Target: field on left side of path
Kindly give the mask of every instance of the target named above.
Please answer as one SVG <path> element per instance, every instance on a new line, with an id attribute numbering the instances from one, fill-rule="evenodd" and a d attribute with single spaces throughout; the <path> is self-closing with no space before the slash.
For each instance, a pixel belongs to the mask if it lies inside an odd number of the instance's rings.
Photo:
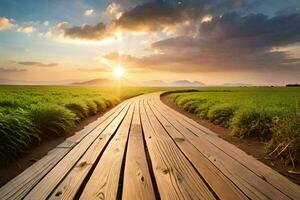
<path id="1" fill-rule="evenodd" d="M 141 94 L 161 90 L 164 88 L 123 88 L 82 86 L 0 86 L 0 163 L 5 163 L 18 157 L 27 150 L 29 146 L 34 146 L 39 144 L 43 140 L 62 135 L 69 135 L 80 121 L 103 111 L 117 104 L 123 100 Z"/>

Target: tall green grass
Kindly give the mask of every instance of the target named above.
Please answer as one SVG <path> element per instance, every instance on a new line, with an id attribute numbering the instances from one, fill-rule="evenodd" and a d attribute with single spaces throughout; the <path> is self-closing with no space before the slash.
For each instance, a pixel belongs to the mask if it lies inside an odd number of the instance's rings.
<path id="1" fill-rule="evenodd" d="M 300 110 L 299 106 L 300 100 L 300 88 L 284 88 L 252 87 L 250 88 L 225 88 L 202 88 L 199 92 L 183 93 L 174 93 L 170 95 L 174 102 L 185 110 L 195 114 L 202 119 L 210 120 L 213 123 L 230 129 L 231 134 L 242 138 L 255 137 L 268 142 L 267 149 L 271 156 L 282 157 L 293 163 L 300 161 Z"/>
<path id="2" fill-rule="evenodd" d="M 29 111 L 29 117 L 32 122 L 35 126 L 40 132 L 40 137 L 46 138 L 50 138 L 54 136 L 66 135 L 66 134 L 70 133 L 75 126 L 76 120 L 77 122 L 76 114 L 66 108 L 62 106 L 54 105 L 53 105 L 49 103 L 47 104 L 40 104 L 32 105 L 31 109 Z"/>
<path id="3" fill-rule="evenodd" d="M 69 135 L 77 124 L 88 117 L 104 111 L 120 102 L 122 100 L 144 93 L 160 90 L 156 88 L 114 88 L 59 86 L 0 86 L 0 163 L 4 163 L 8 161 L 16 158 L 23 154 L 27 150 L 30 145 L 38 145 L 41 140 L 47 139 L 64 135 Z"/>
<path id="4" fill-rule="evenodd" d="M 40 139 L 39 134 L 40 132 L 30 118 L 29 113 L 21 109 L 14 110 L 8 110 L 0 112 L 0 154 L 1 160 L 0 158 L 1 163 L 5 161 L 11 160 L 17 157 L 27 149 L 28 145 L 34 142 L 38 142 Z"/>

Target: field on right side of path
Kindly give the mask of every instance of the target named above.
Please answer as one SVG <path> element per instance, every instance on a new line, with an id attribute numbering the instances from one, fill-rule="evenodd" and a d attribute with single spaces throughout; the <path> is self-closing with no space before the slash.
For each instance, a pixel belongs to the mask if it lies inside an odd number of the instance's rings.
<path id="1" fill-rule="evenodd" d="M 270 155 L 277 157 L 283 157 L 288 162 L 300 162 L 300 88 L 268 87 L 228 87 L 212 88 L 207 87 L 199 90 L 198 92 L 174 93 L 170 95 L 173 101 L 179 106 L 189 112 L 196 114 L 199 118 L 211 121 L 213 123 L 230 129 L 231 134 L 242 138 L 249 137 L 256 137 L 267 142 L 266 148 Z"/>

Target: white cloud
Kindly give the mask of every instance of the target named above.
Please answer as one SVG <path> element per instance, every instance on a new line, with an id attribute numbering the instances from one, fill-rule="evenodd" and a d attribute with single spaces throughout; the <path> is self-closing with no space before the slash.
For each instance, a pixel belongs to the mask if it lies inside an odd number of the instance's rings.
<path id="1" fill-rule="evenodd" d="M 63 29 L 67 27 L 68 23 L 69 22 L 60 22 L 56 24 L 55 28 L 58 29 Z"/>
<path id="2" fill-rule="evenodd" d="M 206 15 L 202 18 L 201 22 L 203 23 L 204 22 L 208 22 L 212 21 L 213 17 L 212 15 Z"/>
<path id="3" fill-rule="evenodd" d="M 12 25 L 12 20 L 9 19 L 4 17 L 0 17 L 0 31 L 2 31 L 10 29 L 14 27 L 13 23 Z"/>
<path id="4" fill-rule="evenodd" d="M 20 26 L 17 30 L 18 32 L 27 33 L 25 34 L 30 34 L 36 30 L 33 26 L 29 25 L 21 27 Z"/>
<path id="5" fill-rule="evenodd" d="M 94 14 L 94 10 L 93 9 L 89 9 L 85 11 L 84 14 L 86 16 L 90 16 Z"/>
<path id="6" fill-rule="evenodd" d="M 48 38 L 52 38 L 53 35 L 51 31 L 49 31 L 45 33 L 45 37 Z"/>
<path id="7" fill-rule="evenodd" d="M 53 36 L 53 34 L 51 30 L 46 31 L 48 32 L 43 33 L 39 33 L 40 38 L 41 37 L 44 37 L 48 39 L 51 39 Z"/>
<path id="8" fill-rule="evenodd" d="M 48 26 L 49 25 L 49 21 L 45 21 L 43 24 L 45 25 L 43 26 Z"/>
<path id="9" fill-rule="evenodd" d="M 115 3 L 111 3 L 111 5 L 110 3 L 106 9 L 106 11 L 107 15 L 111 16 L 117 19 L 118 19 L 122 16 L 122 12 L 121 7 L 120 5 Z"/>

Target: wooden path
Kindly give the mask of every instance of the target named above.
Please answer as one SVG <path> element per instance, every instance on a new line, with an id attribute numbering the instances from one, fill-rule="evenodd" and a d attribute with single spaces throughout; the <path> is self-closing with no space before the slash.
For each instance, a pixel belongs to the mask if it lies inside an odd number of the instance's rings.
<path id="1" fill-rule="evenodd" d="M 136 200 L 149 199 L 240 199 L 300 199 L 300 186 L 294 184 L 279 174 L 229 143 L 219 138 L 216 134 L 163 104 L 160 100 L 159 92 L 137 97 L 127 100 L 104 115 L 81 131 L 52 150 L 44 157 L 0 189 L 0 199 L 26 199 L 30 200 L 53 199 L 121 199 Z"/>

